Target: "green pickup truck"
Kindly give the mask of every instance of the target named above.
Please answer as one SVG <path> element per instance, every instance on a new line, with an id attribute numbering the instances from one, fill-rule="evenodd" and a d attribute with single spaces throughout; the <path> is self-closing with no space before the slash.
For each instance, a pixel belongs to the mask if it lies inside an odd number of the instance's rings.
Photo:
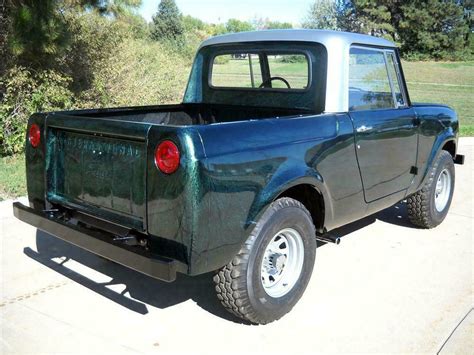
<path id="1" fill-rule="evenodd" d="M 313 30 L 274 30 L 218 36 L 205 41 L 198 50 L 182 104 L 176 105 L 83 110 L 34 114 L 29 120 L 26 142 L 26 168 L 29 206 L 14 202 L 14 215 L 21 220 L 88 251 L 158 279 L 173 282 L 179 273 L 194 275 L 213 272 L 218 298 L 229 311 L 250 322 L 264 324 L 278 319 L 291 310 L 303 294 L 312 273 L 318 241 L 339 243 L 339 238 L 331 230 L 406 200 L 409 219 L 417 226 L 430 229 L 442 222 L 448 211 L 453 195 L 455 176 L 454 163 L 463 163 L 463 156 L 456 154 L 459 124 L 454 110 L 442 105 L 411 103 L 397 49 L 390 41 L 361 34 Z"/>

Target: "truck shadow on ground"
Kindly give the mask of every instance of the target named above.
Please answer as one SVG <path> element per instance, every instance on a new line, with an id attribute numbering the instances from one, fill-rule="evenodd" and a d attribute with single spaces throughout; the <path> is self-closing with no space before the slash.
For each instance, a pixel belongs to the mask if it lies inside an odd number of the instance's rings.
<path id="1" fill-rule="evenodd" d="M 215 295 L 212 273 L 192 277 L 178 273 L 177 281 L 170 283 L 160 281 L 100 257 L 73 245 L 63 241 L 43 231 L 37 230 L 36 236 L 37 252 L 30 248 L 24 248 L 24 253 L 31 258 L 66 277 L 128 309 L 144 315 L 149 312 L 147 305 L 163 309 L 176 305 L 191 299 L 204 309 L 217 316 L 235 322 L 244 323 L 223 309 Z M 79 273 L 69 268 L 68 263 L 71 259 L 108 277 L 110 281 L 102 283 L 95 281 L 87 276 L 87 271 Z M 125 289 L 119 293 L 109 287 L 113 285 L 124 285 Z M 53 258 L 61 258 L 59 262 Z"/>
<path id="2" fill-rule="evenodd" d="M 245 324 L 250 324 L 233 316 L 223 308 L 216 297 L 211 273 L 190 277 L 179 273 L 176 282 L 168 283 L 157 280 L 90 253 L 80 248 L 56 238 L 45 232 L 38 230 L 36 236 L 37 252 L 28 247 L 24 248 L 24 253 L 31 258 L 77 283 L 118 304 L 140 314 L 145 314 L 149 312 L 147 305 L 163 309 L 173 306 L 191 299 L 199 306 L 214 315 L 230 321 Z M 338 236 L 344 237 L 375 222 L 378 218 L 385 222 L 405 226 L 410 226 L 403 203 L 400 203 L 386 210 L 335 230 Z M 109 282 L 101 283 L 69 268 L 67 264 L 71 259 L 109 277 Z M 125 289 L 120 293 L 110 288 L 111 285 L 124 285 Z M 52 259 L 61 258 L 59 262 Z"/>
<path id="3" fill-rule="evenodd" d="M 408 228 L 419 228 L 410 223 L 407 214 L 406 202 L 402 201 L 391 207 L 374 214 L 331 231 L 331 233 L 342 238 L 375 222 L 379 220 L 386 223 Z"/>

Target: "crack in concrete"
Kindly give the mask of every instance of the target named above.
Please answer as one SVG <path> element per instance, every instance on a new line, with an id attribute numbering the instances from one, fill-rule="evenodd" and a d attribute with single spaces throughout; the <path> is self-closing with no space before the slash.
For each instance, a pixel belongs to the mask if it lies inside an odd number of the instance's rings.
<path id="1" fill-rule="evenodd" d="M 16 303 L 45 293 L 63 286 L 71 282 L 68 280 L 59 283 L 51 284 L 36 291 L 27 293 L 16 297 L 4 300 L 1 301 L 0 306 L 1 307 L 3 307 L 7 305 Z"/>
<path id="2" fill-rule="evenodd" d="M 444 342 L 442 344 L 436 354 L 439 355 L 440 353 L 451 338 L 459 327 L 469 315 L 473 310 L 473 308 L 470 308 L 469 310 L 464 316 L 456 325 Z"/>

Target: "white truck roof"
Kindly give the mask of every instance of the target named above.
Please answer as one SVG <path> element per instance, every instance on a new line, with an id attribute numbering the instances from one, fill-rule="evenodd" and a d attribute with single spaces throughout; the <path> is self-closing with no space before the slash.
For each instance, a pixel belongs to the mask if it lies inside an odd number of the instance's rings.
<path id="1" fill-rule="evenodd" d="M 320 43 L 328 47 L 335 41 L 342 42 L 349 46 L 353 44 L 387 47 L 395 47 L 394 43 L 385 39 L 362 34 L 328 30 L 300 29 L 286 29 L 284 30 L 268 30 L 245 32 L 236 33 L 217 36 L 210 38 L 202 43 L 201 47 L 218 44 L 265 41 L 294 41 L 315 42 Z"/>
<path id="2" fill-rule="evenodd" d="M 320 43 L 326 48 L 327 54 L 327 69 L 325 113 L 344 112 L 348 112 L 349 96 L 348 92 L 349 84 L 349 54 L 351 46 L 355 45 L 359 46 L 380 47 L 386 51 L 394 51 L 396 47 L 394 43 L 385 39 L 362 34 L 328 30 L 299 29 L 288 29 L 286 30 L 271 30 L 244 32 L 213 37 L 205 41 L 201 44 L 200 48 L 213 45 L 252 42 L 274 41 L 275 42 L 295 41 Z"/>

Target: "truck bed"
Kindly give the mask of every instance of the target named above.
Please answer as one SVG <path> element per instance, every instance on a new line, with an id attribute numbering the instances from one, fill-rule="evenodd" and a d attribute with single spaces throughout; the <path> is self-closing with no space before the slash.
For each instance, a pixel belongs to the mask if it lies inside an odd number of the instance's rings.
<path id="1" fill-rule="evenodd" d="M 46 193 L 48 201 L 58 206 L 63 206 L 142 232 L 147 230 L 147 186 L 157 186 L 160 191 L 169 191 L 176 188 L 172 179 L 171 183 L 172 187 L 164 186 L 170 183 L 169 178 L 155 183 L 148 172 L 157 170 L 153 159 L 156 145 L 162 139 L 173 139 L 180 147 L 182 164 L 189 165 L 191 151 L 197 147 L 189 147 L 182 137 L 187 126 L 200 125 L 208 125 L 214 123 L 289 116 L 300 116 L 309 112 L 296 109 L 291 110 L 257 107 L 182 104 L 178 105 L 71 111 L 48 114 L 45 120 L 46 139 Z M 181 174 L 187 173 L 184 168 Z M 193 142 L 201 142 L 196 138 Z"/>
<path id="2" fill-rule="evenodd" d="M 106 118 L 131 122 L 138 122 L 176 126 L 197 125 L 203 125 L 217 123 L 269 118 L 310 114 L 315 113 L 305 109 L 290 109 L 267 107 L 237 106 L 231 105 L 189 104 L 181 104 L 179 105 L 168 105 L 118 108 L 91 110 L 85 110 L 62 112 L 62 114 L 84 117 L 97 118 Z"/>

